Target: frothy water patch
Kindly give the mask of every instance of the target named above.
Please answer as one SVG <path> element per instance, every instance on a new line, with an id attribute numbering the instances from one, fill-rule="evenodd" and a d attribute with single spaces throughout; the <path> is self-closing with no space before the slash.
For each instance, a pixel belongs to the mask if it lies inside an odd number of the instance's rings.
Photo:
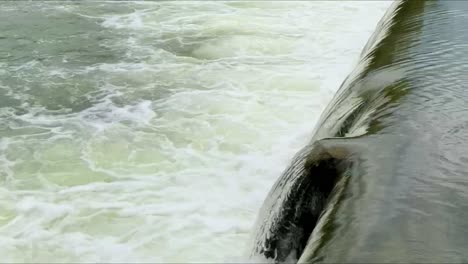
<path id="1" fill-rule="evenodd" d="M 321 112 L 357 59 L 361 50 L 389 2 L 200 2 L 70 3 L 36 2 L 26 5 L 7 1 L 0 8 L 0 17 L 9 22 L 0 25 L 0 207 L 1 262 L 245 262 L 245 247 L 258 210 L 270 187 L 297 150 L 306 143 Z"/>

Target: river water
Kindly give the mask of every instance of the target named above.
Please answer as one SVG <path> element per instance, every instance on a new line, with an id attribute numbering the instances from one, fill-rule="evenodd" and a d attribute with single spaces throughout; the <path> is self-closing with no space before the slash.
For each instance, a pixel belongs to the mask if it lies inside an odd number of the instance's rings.
<path id="1" fill-rule="evenodd" d="M 306 143 L 320 114 L 344 78 L 352 69 L 362 48 L 390 2 L 386 1 L 220 2 L 27 2 L 5 1 L 0 7 L 0 262 L 210 262 L 237 261 L 242 258 L 257 212 L 271 186 L 297 150 Z"/>

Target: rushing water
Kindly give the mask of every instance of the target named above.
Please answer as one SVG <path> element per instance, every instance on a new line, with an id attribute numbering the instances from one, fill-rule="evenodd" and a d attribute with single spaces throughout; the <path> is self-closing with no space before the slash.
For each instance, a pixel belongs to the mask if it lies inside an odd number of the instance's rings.
<path id="1" fill-rule="evenodd" d="M 390 2 L 347 1 L 273 2 L 24 2 L 6 2 L 0 6 L 0 262 L 206 262 L 235 261 L 242 256 L 258 210 L 269 189 L 296 151 L 307 142 L 319 115 L 357 59 L 361 49 Z"/>

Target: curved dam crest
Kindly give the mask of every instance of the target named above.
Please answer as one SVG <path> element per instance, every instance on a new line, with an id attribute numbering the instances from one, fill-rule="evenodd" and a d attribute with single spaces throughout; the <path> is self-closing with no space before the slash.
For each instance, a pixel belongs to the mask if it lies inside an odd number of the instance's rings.
<path id="1" fill-rule="evenodd" d="M 320 119 L 310 143 L 299 152 L 272 188 L 261 210 L 252 244 L 252 255 L 265 257 L 275 262 L 326 263 L 389 263 L 464 262 L 468 261 L 466 232 L 467 228 L 468 180 L 468 144 L 468 132 L 465 128 L 468 121 L 468 85 L 463 76 L 468 70 L 468 31 L 465 26 L 468 21 L 468 3 L 461 1 L 411 1 L 404 0 L 393 3 L 362 52 L 360 62 L 344 82 Z"/>

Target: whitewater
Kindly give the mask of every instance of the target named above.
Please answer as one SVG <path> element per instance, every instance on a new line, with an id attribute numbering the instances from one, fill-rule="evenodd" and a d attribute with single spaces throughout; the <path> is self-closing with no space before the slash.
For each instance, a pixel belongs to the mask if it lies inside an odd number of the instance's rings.
<path id="1" fill-rule="evenodd" d="M 131 2 L 48 2 L 4 1 L 0 9 L 0 262 L 233 262 L 244 259 L 248 240 L 259 209 L 270 188 L 296 152 L 307 143 L 318 118 L 347 74 L 352 70 L 364 45 L 388 6 L 390 1 L 271 1 L 247 2 L 243 1 Z"/>

